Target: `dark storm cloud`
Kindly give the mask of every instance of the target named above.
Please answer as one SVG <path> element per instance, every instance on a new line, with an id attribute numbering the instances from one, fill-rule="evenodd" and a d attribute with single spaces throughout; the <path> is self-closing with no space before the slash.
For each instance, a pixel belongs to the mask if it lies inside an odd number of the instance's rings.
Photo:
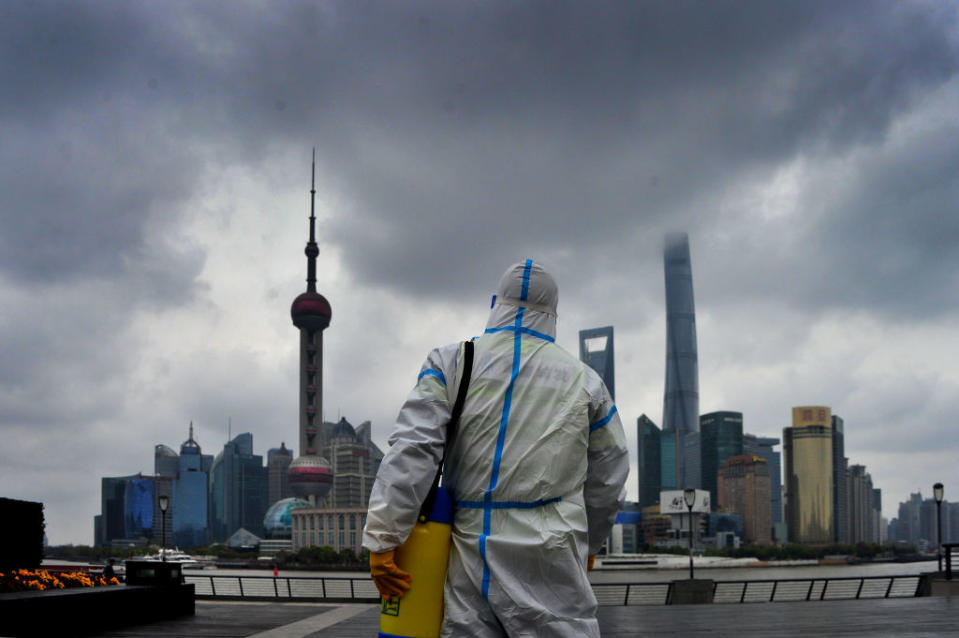
<path id="1" fill-rule="evenodd" d="M 42 2 L 0 4 L 0 308 L 0 339 L 6 345 L 0 365 L 0 417 L 6 432 L 37 433 L 68 424 L 94 456 L 99 434 L 120 430 L 138 446 L 155 431 L 124 428 L 162 394 L 164 408 L 151 410 L 145 424 L 178 423 L 190 416 L 220 424 L 233 403 L 238 417 L 279 430 L 288 426 L 269 401 L 289 383 L 247 353 L 201 353 L 166 362 L 172 371 L 140 370 L 135 383 L 126 378 L 152 339 L 151 362 L 174 334 L 132 335 L 130 317 L 207 301 L 200 277 L 210 245 L 181 231 L 196 217 L 231 225 L 230 201 L 205 205 L 204 198 L 234 165 L 247 177 L 280 157 L 316 152 L 321 250 L 336 249 L 351 285 L 395 301 L 438 302 L 448 310 L 487 295 L 506 266 L 531 254 L 554 266 L 562 287 L 564 332 L 583 321 L 634 328 L 660 319 L 662 234 L 674 229 L 689 231 L 701 317 L 730 325 L 760 300 L 781 325 L 772 333 L 744 339 L 745 358 L 785 368 L 779 336 L 800 351 L 821 309 L 848 306 L 873 312 L 931 316 L 956 307 L 957 126 L 952 117 L 899 141 L 897 124 L 917 113 L 955 112 L 958 68 L 955 3 L 504 2 L 118 3 Z M 749 209 L 719 210 L 732 184 L 764 181 L 791 164 L 800 164 L 796 215 L 762 221 Z M 949 413 L 952 394 L 927 378 L 909 389 L 911 400 L 938 391 L 929 419 Z M 146 466 L 124 461 L 97 474 L 126 473 Z M 253 189 L 303 188 L 292 176 L 287 184 L 259 183 Z M 232 387 L 235 369 L 257 387 Z M 580 303 L 597 297 L 616 300 L 603 308 Z"/>
<path id="2" fill-rule="evenodd" d="M 129 211 L 146 202 L 175 205 L 177 195 L 190 193 L 202 162 L 194 150 L 205 141 L 254 164 L 271 144 L 319 144 L 320 187 L 337 193 L 344 213 L 332 220 L 321 240 L 349 247 L 344 253 L 354 275 L 375 286 L 404 288 L 419 295 L 449 296 L 468 275 L 474 255 L 503 265 L 531 253 L 582 253 L 585 247 L 626 250 L 637 237 L 659 236 L 664 229 L 710 223 L 709 196 L 722 182 L 756 166 L 786 160 L 800 153 L 841 152 L 849 146 L 881 142 L 894 116 L 956 73 L 957 64 L 954 8 L 932 4 L 689 3 L 583 4 L 324 3 L 275 6 L 197 5 L 172 11 L 151 5 L 105 9 L 99 5 L 7 9 L 9 24 L 28 23 L 11 42 L 6 74 L 19 81 L 15 111 L 34 124 L 76 105 L 123 118 L 126 142 L 95 163 L 104 171 L 120 164 L 130 167 L 129 186 L 76 215 L 92 230 L 77 245 L 94 270 L 122 267 L 117 256 L 142 244 L 142 226 Z M 79 172 L 59 197 L 38 201 L 33 192 L 9 194 L 14 203 L 34 202 L 42 212 L 69 207 L 86 176 Z M 24 272 L 43 273 L 52 256 L 16 254 Z M 42 237 L 44 216 L 36 213 L 25 222 L 26 240 Z M 101 232 L 113 250 L 96 256 L 90 245 Z M 37 163 L 27 175 L 57 174 L 55 162 Z M 25 84 L 27 75 L 52 88 L 39 94 Z M 134 106 L 128 113 L 101 101 L 105 97 Z M 172 157 L 161 165 L 141 165 L 148 157 Z M 49 155 L 63 146 L 50 138 Z"/>
<path id="3" fill-rule="evenodd" d="M 181 218 L 180 206 L 195 186 L 196 160 L 180 142 L 169 139 L 167 113 L 154 106 L 148 65 L 144 63 L 150 43 L 148 24 L 125 5 L 24 3 L 3 5 L 0 18 L 0 81 L 5 87 L 0 125 L 0 225 L 0 269 L 22 284 L 78 281 L 88 277 L 119 281 L 133 280 L 129 295 L 155 303 L 177 302 L 189 297 L 192 281 L 202 263 L 202 253 L 166 234 Z"/>
<path id="4" fill-rule="evenodd" d="M 645 253 L 658 252 L 662 230 L 695 225 L 703 238 L 718 225 L 710 209 L 711 195 L 736 175 L 805 154 L 814 158 L 882 142 L 894 118 L 951 77 L 959 67 L 954 36 L 955 12 L 933 6 L 847 3 L 838 5 L 672 5 L 625 9 L 569 6 L 558 12 L 524 5 L 485 12 L 445 9 L 418 15 L 414 10 L 364 22 L 338 12 L 336 27 L 357 30 L 353 42 L 362 44 L 363 57 L 355 59 L 344 49 L 352 67 L 345 90 L 352 112 L 334 114 L 350 132 L 349 147 L 336 152 L 326 171 L 354 196 L 350 213 L 333 221 L 331 241 L 356 248 L 347 258 L 352 271 L 372 282 L 440 297 L 454 295 L 478 257 L 503 264 L 527 254 L 566 252 L 596 268 L 616 262 L 605 255 L 629 251 L 641 237 Z M 878 229 L 875 248 L 894 252 L 901 238 Z"/>
<path id="5" fill-rule="evenodd" d="M 597 242 L 616 249 L 616 241 L 703 221 L 702 200 L 724 180 L 759 163 L 782 161 L 805 149 L 834 149 L 881 140 L 892 118 L 924 90 L 936 87 L 956 71 L 955 12 L 949 7 L 879 3 L 807 4 L 679 3 L 647 4 L 443 4 L 323 3 L 277 7 L 200 5 L 176 11 L 92 5 L 7 9 L 9 24 L 27 23 L 10 42 L 5 74 L 19 87 L 14 110 L 36 124 L 72 106 L 96 110 L 105 129 L 113 116 L 121 122 L 122 143 L 111 153 L 110 140 L 80 140 L 108 152 L 93 164 L 102 171 L 129 166 L 127 185 L 103 201 L 87 202 L 75 196 L 90 176 L 61 169 L 63 150 L 77 143 L 48 138 L 48 161 L 25 167 L 26 174 L 70 177 L 59 195 L 8 191 L 28 240 L 42 237 L 46 212 L 78 206 L 79 238 L 62 259 L 81 269 L 86 254 L 94 271 L 120 267 L 119 256 L 144 242 L 136 208 L 191 192 L 199 159 L 176 142 L 217 139 L 217 145 L 249 160 L 251 150 L 278 143 L 318 142 L 322 185 L 346 196 L 348 211 L 331 222 L 326 240 L 347 246 L 348 266 L 369 283 L 440 296 L 453 293 L 476 255 L 504 264 L 530 253 L 574 251 Z M 3 251 L 35 277 L 58 259 L 42 250 L 28 255 Z M 107 95 L 112 102 L 133 101 L 132 113 L 101 102 Z M 114 250 L 84 250 L 102 239 Z M 176 158 L 143 166 L 148 157 Z M 30 89 L 26 76 L 47 90 Z M 26 201 L 41 212 L 27 216 Z M 162 121 L 142 132 L 140 124 Z"/>

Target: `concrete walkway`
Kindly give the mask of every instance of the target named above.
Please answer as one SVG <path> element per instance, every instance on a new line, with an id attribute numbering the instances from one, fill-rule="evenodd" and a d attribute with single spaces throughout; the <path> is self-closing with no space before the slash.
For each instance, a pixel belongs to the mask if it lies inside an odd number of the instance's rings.
<path id="1" fill-rule="evenodd" d="M 923 598 L 775 603 L 609 607 L 601 607 L 598 614 L 603 638 L 671 636 L 709 636 L 713 638 L 826 636 L 905 637 L 956 636 L 959 623 L 959 598 L 927 597 Z M 375 605 L 331 605 L 311 603 L 268 603 L 197 601 L 196 616 L 97 634 L 117 638 L 132 637 L 305 638 L 372 638 L 377 635 L 379 610 Z"/>

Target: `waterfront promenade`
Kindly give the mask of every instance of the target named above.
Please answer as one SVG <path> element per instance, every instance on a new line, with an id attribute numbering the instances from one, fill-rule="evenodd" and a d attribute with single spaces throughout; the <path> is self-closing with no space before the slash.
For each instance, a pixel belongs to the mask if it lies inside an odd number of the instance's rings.
<path id="1" fill-rule="evenodd" d="M 959 598 L 943 597 L 772 603 L 651 606 L 601 606 L 598 614 L 603 638 L 671 636 L 709 636 L 714 638 L 826 636 L 861 637 L 912 637 L 955 636 Z M 195 616 L 95 634 L 117 638 L 172 638 L 176 637 L 259 638 L 374 638 L 378 628 L 378 606 L 362 604 L 341 605 L 306 603 L 197 601 Z"/>

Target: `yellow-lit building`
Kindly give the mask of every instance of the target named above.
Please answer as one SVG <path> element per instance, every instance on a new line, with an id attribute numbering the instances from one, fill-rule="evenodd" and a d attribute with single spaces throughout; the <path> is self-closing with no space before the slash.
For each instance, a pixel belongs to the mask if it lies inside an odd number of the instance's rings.
<path id="1" fill-rule="evenodd" d="M 810 544 L 826 544 L 834 542 L 833 497 L 833 470 L 831 408 L 823 406 L 802 406 L 792 408 L 792 426 L 783 429 L 784 495 L 788 536 L 791 542 Z"/>

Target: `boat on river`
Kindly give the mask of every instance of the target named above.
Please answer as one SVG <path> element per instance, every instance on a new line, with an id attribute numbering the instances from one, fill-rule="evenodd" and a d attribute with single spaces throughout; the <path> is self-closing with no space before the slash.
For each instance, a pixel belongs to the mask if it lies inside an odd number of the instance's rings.
<path id="1" fill-rule="evenodd" d="M 189 568 L 202 568 L 203 566 L 201 562 L 195 558 L 178 549 L 160 549 L 156 555 L 151 555 L 144 557 L 148 560 L 164 561 L 170 563 L 180 564 L 184 569 Z"/>

